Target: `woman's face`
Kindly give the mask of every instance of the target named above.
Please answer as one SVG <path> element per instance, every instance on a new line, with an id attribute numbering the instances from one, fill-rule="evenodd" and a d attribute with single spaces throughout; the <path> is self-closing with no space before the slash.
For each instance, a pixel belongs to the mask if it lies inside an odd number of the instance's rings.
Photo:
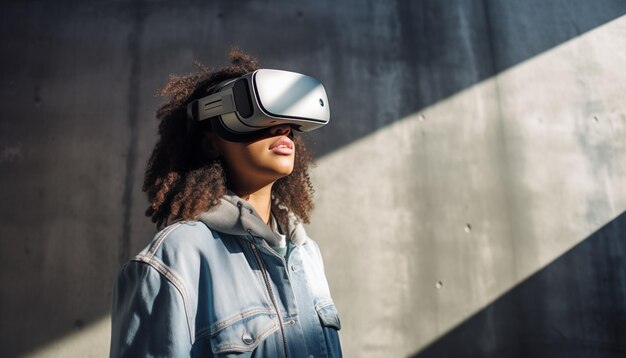
<path id="1" fill-rule="evenodd" d="M 296 148 L 292 139 L 292 126 L 284 124 L 272 127 L 267 131 L 267 135 L 259 139 L 249 142 L 233 142 L 225 140 L 216 135 L 213 136 L 214 146 L 227 169 L 229 183 L 234 191 L 253 191 L 272 183 L 281 178 L 288 175 L 293 171 Z"/>

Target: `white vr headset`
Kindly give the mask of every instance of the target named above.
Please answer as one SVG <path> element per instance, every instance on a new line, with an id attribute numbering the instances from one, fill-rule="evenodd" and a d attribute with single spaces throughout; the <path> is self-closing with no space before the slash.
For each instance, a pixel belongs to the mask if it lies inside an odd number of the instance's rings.
<path id="1" fill-rule="evenodd" d="M 327 94 L 321 82 L 312 77 L 297 73 L 279 70 L 267 69 L 260 69 L 220 83 L 214 87 L 211 94 L 188 104 L 187 109 L 188 117 L 194 121 L 199 122 L 213 118 L 211 124 L 215 129 L 215 124 L 219 123 L 219 132 L 231 136 L 245 135 L 280 124 L 291 124 L 297 131 L 307 132 L 318 128 L 328 123 L 330 116 Z"/>

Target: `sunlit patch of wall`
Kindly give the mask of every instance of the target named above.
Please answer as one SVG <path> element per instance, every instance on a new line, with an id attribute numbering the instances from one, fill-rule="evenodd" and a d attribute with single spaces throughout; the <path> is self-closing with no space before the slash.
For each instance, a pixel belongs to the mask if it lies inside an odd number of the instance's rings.
<path id="1" fill-rule="evenodd" d="M 46 345 L 37 348 L 23 355 L 24 358 L 46 358 L 69 357 L 82 357 L 86 358 L 107 356 L 106 352 L 109 352 L 110 332 L 111 328 L 110 317 L 106 316 L 77 331 L 67 335 Z"/>
<path id="2" fill-rule="evenodd" d="M 317 207 L 309 233 L 321 243 L 326 260 L 326 268 L 344 324 L 342 338 L 349 357 L 404 356 L 415 353 L 566 252 L 626 210 L 626 101 L 626 73 L 623 66 L 626 61 L 626 17 L 622 17 L 516 66 L 346 146 L 320 159 L 313 176 L 317 189 Z"/>

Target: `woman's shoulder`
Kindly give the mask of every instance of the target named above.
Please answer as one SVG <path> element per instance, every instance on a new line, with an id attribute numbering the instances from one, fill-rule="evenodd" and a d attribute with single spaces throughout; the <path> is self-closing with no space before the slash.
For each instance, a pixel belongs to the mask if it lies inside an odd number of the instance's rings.
<path id="1" fill-rule="evenodd" d="M 210 229 L 200 221 L 178 221 L 166 227 L 157 233 L 151 241 L 133 260 L 148 263 L 153 263 L 165 265 L 171 267 L 175 267 L 183 265 L 188 265 L 206 256 L 211 256 L 211 252 L 220 251 L 219 246 L 223 245 L 219 239 L 220 234 Z"/>
<path id="2" fill-rule="evenodd" d="M 295 225 L 290 225 L 291 237 L 291 241 L 298 246 L 303 250 L 308 253 L 311 257 L 321 262 L 322 262 L 322 254 L 319 246 L 317 242 L 308 235 L 302 223 L 297 222 Z"/>
<path id="3" fill-rule="evenodd" d="M 150 243 L 141 251 L 140 255 L 146 255 L 155 256 L 164 251 L 173 250 L 189 249 L 205 241 L 207 237 L 212 235 L 211 230 L 200 222 L 196 221 L 179 221 L 169 225 L 156 233 Z"/>

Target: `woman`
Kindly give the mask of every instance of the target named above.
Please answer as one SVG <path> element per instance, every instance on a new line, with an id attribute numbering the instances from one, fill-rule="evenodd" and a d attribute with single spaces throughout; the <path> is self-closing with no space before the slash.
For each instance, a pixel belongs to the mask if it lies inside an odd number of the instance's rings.
<path id="1" fill-rule="evenodd" d="M 198 64 L 198 73 L 170 79 L 162 92 L 170 100 L 158 110 L 160 136 L 148 164 L 143 188 L 151 202 L 146 214 L 162 229 L 150 244 L 121 270 L 113 291 L 111 356 L 216 357 L 341 357 L 338 333 L 340 322 L 328 288 L 318 245 L 306 235 L 301 222 L 308 223 L 312 204 L 312 188 L 307 172 L 310 157 L 291 124 L 285 123 L 238 135 L 226 135 L 214 118 L 199 122 L 190 119 L 189 105 L 215 91 L 215 86 L 258 69 L 255 59 L 235 49 L 231 54 L 232 65 L 213 72 Z"/>

